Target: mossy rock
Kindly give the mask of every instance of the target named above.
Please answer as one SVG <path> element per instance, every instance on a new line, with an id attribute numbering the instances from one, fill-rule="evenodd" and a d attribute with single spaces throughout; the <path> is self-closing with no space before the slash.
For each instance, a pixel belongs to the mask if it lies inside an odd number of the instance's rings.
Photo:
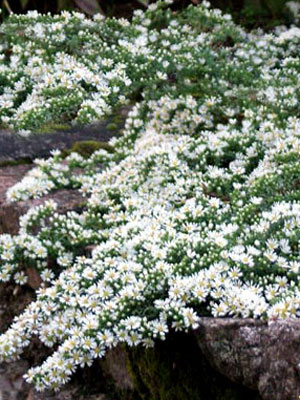
<path id="1" fill-rule="evenodd" d="M 33 160 L 31 158 L 27 157 L 25 158 L 23 158 L 16 160 L 0 161 L 0 168 L 3 167 L 13 166 L 22 165 L 27 165 L 32 164 Z"/>
<path id="2" fill-rule="evenodd" d="M 114 153 L 114 148 L 111 146 L 106 142 L 87 140 L 89 141 L 79 141 L 74 143 L 71 149 L 63 151 L 63 155 L 66 157 L 67 156 L 72 152 L 76 152 L 86 158 L 87 158 L 96 151 L 101 149 L 105 150 L 110 153 Z"/>
<path id="3" fill-rule="evenodd" d="M 40 134 L 50 133 L 62 131 L 67 131 L 71 129 L 71 125 L 67 123 L 57 123 L 49 122 L 44 124 L 33 133 Z"/>
<path id="4" fill-rule="evenodd" d="M 116 131 L 118 130 L 118 126 L 117 123 L 112 122 L 110 123 L 106 126 L 106 130 L 107 129 L 110 131 Z"/>
<path id="5" fill-rule="evenodd" d="M 130 371 L 139 395 L 140 399 L 145 400 L 247 400 L 261 400 L 261 397 L 255 392 L 232 382 L 212 368 L 202 353 L 193 334 L 171 333 L 164 342 L 157 342 L 154 348 L 150 349 L 145 349 L 140 347 L 127 350 L 128 354 L 128 367 Z"/>

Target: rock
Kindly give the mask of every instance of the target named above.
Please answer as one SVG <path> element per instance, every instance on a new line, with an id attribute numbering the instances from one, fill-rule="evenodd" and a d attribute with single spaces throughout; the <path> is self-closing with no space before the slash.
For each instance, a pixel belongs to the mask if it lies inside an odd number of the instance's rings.
<path id="1" fill-rule="evenodd" d="M 263 400 L 258 393 L 246 387 L 232 381 L 211 366 L 199 347 L 197 333 L 191 333 L 173 332 L 168 334 L 165 341 L 157 341 L 154 348 L 145 349 L 141 347 L 128 349 L 129 367 L 134 380 L 134 386 L 138 394 L 137 399 L 154 400 Z"/>
<path id="2" fill-rule="evenodd" d="M 32 289 L 26 286 L 18 286 L 12 283 L 0 283 L 0 333 L 4 331 L 8 328 L 12 321 L 15 316 L 21 313 L 24 309 L 34 298 L 34 293 Z"/>
<path id="3" fill-rule="evenodd" d="M 42 393 L 38 392 L 25 382 L 22 376 L 26 373 L 29 367 L 29 362 L 22 360 L 13 363 L 0 365 L 0 400 L 108 400 L 108 397 L 104 394 L 83 395 L 84 388 L 75 383 L 67 384 L 60 392 L 56 393 L 48 391 Z"/>
<path id="4" fill-rule="evenodd" d="M 279 320 L 268 323 L 263 321 L 251 319 L 236 319 L 226 318 L 222 319 L 202 318 L 200 327 L 195 333 L 200 349 L 209 361 L 211 366 L 234 382 L 241 384 L 258 392 L 263 400 L 287 400 L 298 399 L 300 395 L 300 370 L 298 366 L 300 359 L 300 321 L 295 319 Z"/>
<path id="5" fill-rule="evenodd" d="M 191 334 L 173 333 L 169 334 L 165 342 L 157 342 L 154 349 L 129 349 L 129 355 L 131 372 L 134 377 L 134 385 L 141 397 L 150 400 L 259 400 L 287 400 L 298 399 L 300 395 L 300 369 L 298 365 L 300 361 L 300 321 L 294 319 L 278 320 L 268 322 L 252 319 L 213 318 L 201 318 L 200 327 Z"/>
<path id="6" fill-rule="evenodd" d="M 26 399 L 24 391 L 26 392 L 25 388 L 26 384 L 22 377 L 25 372 L 29 366 L 26 361 L 20 360 L 20 361 L 13 363 L 8 367 L 0 364 L 0 400 L 21 400 Z"/>
<path id="7" fill-rule="evenodd" d="M 30 208 L 43 204 L 45 200 L 53 199 L 58 205 L 57 212 L 63 214 L 70 210 L 75 210 L 81 208 L 85 201 L 81 194 L 76 190 L 59 190 L 55 192 L 45 196 L 40 199 L 24 201 L 13 203 L 8 203 L 5 201 L 0 204 L 0 233 L 5 233 L 16 234 L 19 229 L 19 220 L 20 216 L 24 215 Z"/>
<path id="8" fill-rule="evenodd" d="M 132 378 L 128 370 L 127 365 L 127 355 L 125 350 L 123 346 L 119 346 L 112 349 L 107 353 L 105 357 L 100 363 L 101 367 L 105 374 L 112 380 L 114 385 L 118 392 L 134 391 L 134 383 Z"/>
<path id="9" fill-rule="evenodd" d="M 24 165 L 20 165 L 3 167 L 0 167 L 0 206 L 2 205 L 5 200 L 5 195 L 8 188 L 12 186 L 21 180 L 24 175 L 32 168 L 32 165 Z"/>
<path id="10" fill-rule="evenodd" d="M 65 150 L 70 149 L 75 142 L 84 141 L 94 141 L 107 142 L 113 136 L 120 132 L 124 126 L 126 117 L 131 107 L 127 106 L 118 111 L 117 115 L 103 121 L 82 127 L 78 126 L 65 130 L 50 132 L 45 128 L 46 132 L 37 134 L 32 134 L 27 137 L 22 137 L 16 133 L 4 130 L 0 131 L 0 163 L 22 159 L 33 159 L 39 157 L 46 157 L 50 155 L 51 150 L 56 149 Z"/>
<path id="11" fill-rule="evenodd" d="M 26 270 L 26 274 L 28 278 L 27 284 L 33 289 L 36 290 L 39 288 L 42 282 L 41 276 L 37 270 L 31 267 L 27 267 Z"/>
<path id="12" fill-rule="evenodd" d="M 19 165 L 17 166 L 4 167 L 0 168 L 0 233 L 8 233 L 13 235 L 18 233 L 19 229 L 19 218 L 23 215 L 32 207 L 42 204 L 45 200 L 50 199 L 54 200 L 58 204 L 57 212 L 63 214 L 71 210 L 75 210 L 82 207 L 84 203 L 84 197 L 76 190 L 59 190 L 40 199 L 24 201 L 20 202 L 8 203 L 5 198 L 6 190 L 22 179 L 25 174 L 33 166 L 29 165 Z M 26 268 L 26 272 L 28 277 L 28 285 L 35 290 L 38 289 L 42 281 L 38 272 L 32 268 Z"/>
<path id="13" fill-rule="evenodd" d="M 5 233 L 16 234 L 19 229 L 19 218 L 24 214 L 32 207 L 42 204 L 45 200 L 50 199 L 54 200 L 58 205 L 57 213 L 65 213 L 70 210 L 75 210 L 81 207 L 84 203 L 84 199 L 77 190 L 59 190 L 40 199 L 12 203 L 8 203 L 5 198 L 5 194 L 9 187 L 20 181 L 25 174 L 33 165 L 19 165 L 17 166 L 4 167 L 0 168 L 0 233 Z"/>

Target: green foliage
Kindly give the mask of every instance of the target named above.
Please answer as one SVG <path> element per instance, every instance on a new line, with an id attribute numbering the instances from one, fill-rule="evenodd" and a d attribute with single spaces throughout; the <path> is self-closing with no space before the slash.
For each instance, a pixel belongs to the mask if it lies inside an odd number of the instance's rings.
<path id="1" fill-rule="evenodd" d="M 261 27 L 265 29 L 270 29 L 277 25 L 289 23 L 292 21 L 292 16 L 286 4 L 289 0 L 212 0 L 211 2 L 214 7 L 218 7 L 224 11 L 229 12 L 237 22 L 249 28 Z"/>
<path id="2" fill-rule="evenodd" d="M 292 22 L 292 15 L 286 6 L 287 0 L 259 0 L 255 1 L 251 0 L 244 1 L 244 6 L 239 15 L 233 14 L 237 20 L 248 28 L 258 27 L 262 27 L 265 29 L 269 29 L 273 28 L 278 25 L 283 24 L 287 24 Z"/>
<path id="3" fill-rule="evenodd" d="M 59 131 L 65 131 L 71 128 L 71 125 L 66 123 L 60 123 L 48 122 L 39 127 L 38 129 L 35 133 L 39 134 L 56 132 Z"/>
<path id="4" fill-rule="evenodd" d="M 107 152 L 112 153 L 114 150 L 112 146 L 105 142 L 93 141 L 89 140 L 91 141 L 85 141 L 75 142 L 72 147 L 71 151 L 77 153 L 86 158 L 90 156 L 96 151 L 102 149 L 106 150 Z"/>
<path id="5" fill-rule="evenodd" d="M 0 163 L 0 167 L 13 166 L 28 164 L 30 164 L 32 163 L 32 159 L 28 158 L 20 158 L 22 159 L 7 161 L 1 161 Z"/>

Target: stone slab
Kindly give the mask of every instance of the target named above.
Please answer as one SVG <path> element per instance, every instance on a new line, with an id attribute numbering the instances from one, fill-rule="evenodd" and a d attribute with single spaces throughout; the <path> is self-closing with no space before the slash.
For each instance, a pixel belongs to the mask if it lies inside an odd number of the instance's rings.
<path id="1" fill-rule="evenodd" d="M 124 127 L 126 117 L 131 107 L 127 106 L 121 109 L 118 113 L 118 121 L 117 123 L 111 118 L 86 126 L 76 126 L 68 130 L 64 130 L 56 132 L 34 134 L 30 134 L 27 138 L 16 133 L 5 130 L 0 131 L 0 163 L 22 159 L 33 159 L 39 157 L 46 157 L 50 155 L 51 150 L 56 149 L 70 149 L 75 142 L 89 140 L 106 142 Z M 110 129 L 112 124 L 115 124 L 114 129 Z"/>
<path id="2" fill-rule="evenodd" d="M 10 203 L 6 202 L 6 192 L 8 188 L 19 182 L 22 178 L 32 167 L 32 165 L 19 165 L 17 166 L 6 167 L 0 168 L 0 233 L 4 233 L 17 234 L 19 229 L 19 218 L 23 215 L 32 207 L 40 205 L 46 200 L 51 199 L 55 201 L 58 205 L 57 213 L 58 212 L 63 214 L 70 210 L 74 210 L 83 204 L 84 199 L 77 190 L 59 190 L 54 192 L 39 199 L 18 202 Z"/>
<path id="3" fill-rule="evenodd" d="M 300 393 L 300 321 L 296 319 L 266 321 L 250 319 L 216 318 L 202 318 L 199 329 L 195 333 L 201 350 L 213 367 L 234 382 L 238 383 L 257 391 L 263 400 L 286 400 L 299 399 Z"/>

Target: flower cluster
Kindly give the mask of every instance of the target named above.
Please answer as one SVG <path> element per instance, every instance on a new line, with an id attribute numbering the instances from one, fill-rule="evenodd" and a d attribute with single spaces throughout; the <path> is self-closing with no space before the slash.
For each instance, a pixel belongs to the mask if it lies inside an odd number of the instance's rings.
<path id="1" fill-rule="evenodd" d="M 167 24 L 172 17 L 170 10 L 161 15 L 162 9 L 173 1 L 161 1 L 149 7 L 145 15 L 137 10 L 131 23 L 124 19 L 105 19 L 100 13 L 89 19 L 77 12 L 64 12 L 53 17 L 49 15 L 40 15 L 33 10 L 25 15 L 11 15 L 1 26 L 0 48 L 1 52 L 0 63 L 0 80 L 2 89 L 0 95 L 0 125 L 16 130 L 23 135 L 39 131 L 46 123 L 65 122 L 84 124 L 95 121 L 112 112 L 112 109 L 135 98 L 145 86 L 149 87 L 165 80 L 168 72 L 173 73 L 176 62 L 170 54 L 166 57 L 169 47 L 178 40 L 177 23 L 173 24 L 164 34 L 160 34 L 160 27 L 153 29 L 154 21 L 160 21 L 161 25 Z M 224 22 L 222 15 L 210 13 L 214 16 L 213 23 Z M 181 32 L 187 39 L 189 31 L 187 24 L 186 31 Z M 175 33 L 171 43 L 167 38 Z M 205 18 L 205 13 L 199 9 L 201 16 Z M 157 59 L 158 52 L 163 53 Z"/>
<path id="2" fill-rule="evenodd" d="M 29 370 L 26 379 L 39 389 L 58 388 L 67 381 L 78 367 L 89 365 L 108 349 L 119 344 L 152 346 L 156 339 L 164 339 L 169 329 L 184 330 L 196 328 L 202 315 L 265 318 L 297 317 L 300 304 L 299 272 L 300 268 L 300 187 L 299 50 L 300 40 L 296 28 L 265 34 L 258 32 L 246 33 L 218 10 L 211 10 L 207 2 L 174 14 L 159 2 L 144 13 L 137 12 L 132 23 L 113 20 L 100 23 L 106 26 L 122 24 L 125 36 L 118 39 L 118 48 L 111 44 L 111 54 L 128 59 L 113 65 L 114 71 L 124 71 L 132 82 L 129 87 L 142 90 L 141 101 L 134 106 L 127 119 L 123 136 L 110 140 L 115 152 L 96 151 L 88 160 L 74 153 L 65 159 L 56 150 L 48 160 L 36 160 L 36 166 L 24 180 L 9 190 L 7 196 L 10 201 L 26 200 L 59 188 L 77 188 L 86 198 L 86 207 L 81 211 L 59 215 L 55 203 L 49 201 L 31 210 L 21 218 L 19 235 L 0 235 L 0 280 L 6 281 L 12 278 L 21 283 L 26 282 L 25 267 L 29 265 L 39 271 L 45 283 L 37 292 L 37 297 L 0 337 L 0 360 L 17 358 L 35 335 L 55 352 L 44 363 Z M 26 16 L 35 22 L 36 35 L 46 38 L 45 21 L 52 26 L 57 18 L 66 18 L 65 24 L 55 31 L 57 46 L 64 47 L 75 17 L 86 25 L 84 37 L 95 22 L 66 14 L 62 17 Z M 88 103 L 91 110 L 98 107 L 87 98 L 81 103 L 79 115 Z M 94 50 L 89 41 L 84 41 L 83 46 L 72 51 Z M 100 58 L 96 60 L 102 73 L 109 63 Z M 51 51 L 57 58 L 56 47 L 52 43 Z M 55 67 L 60 74 L 62 62 Z M 137 37 L 126 35 L 129 31 Z"/>

